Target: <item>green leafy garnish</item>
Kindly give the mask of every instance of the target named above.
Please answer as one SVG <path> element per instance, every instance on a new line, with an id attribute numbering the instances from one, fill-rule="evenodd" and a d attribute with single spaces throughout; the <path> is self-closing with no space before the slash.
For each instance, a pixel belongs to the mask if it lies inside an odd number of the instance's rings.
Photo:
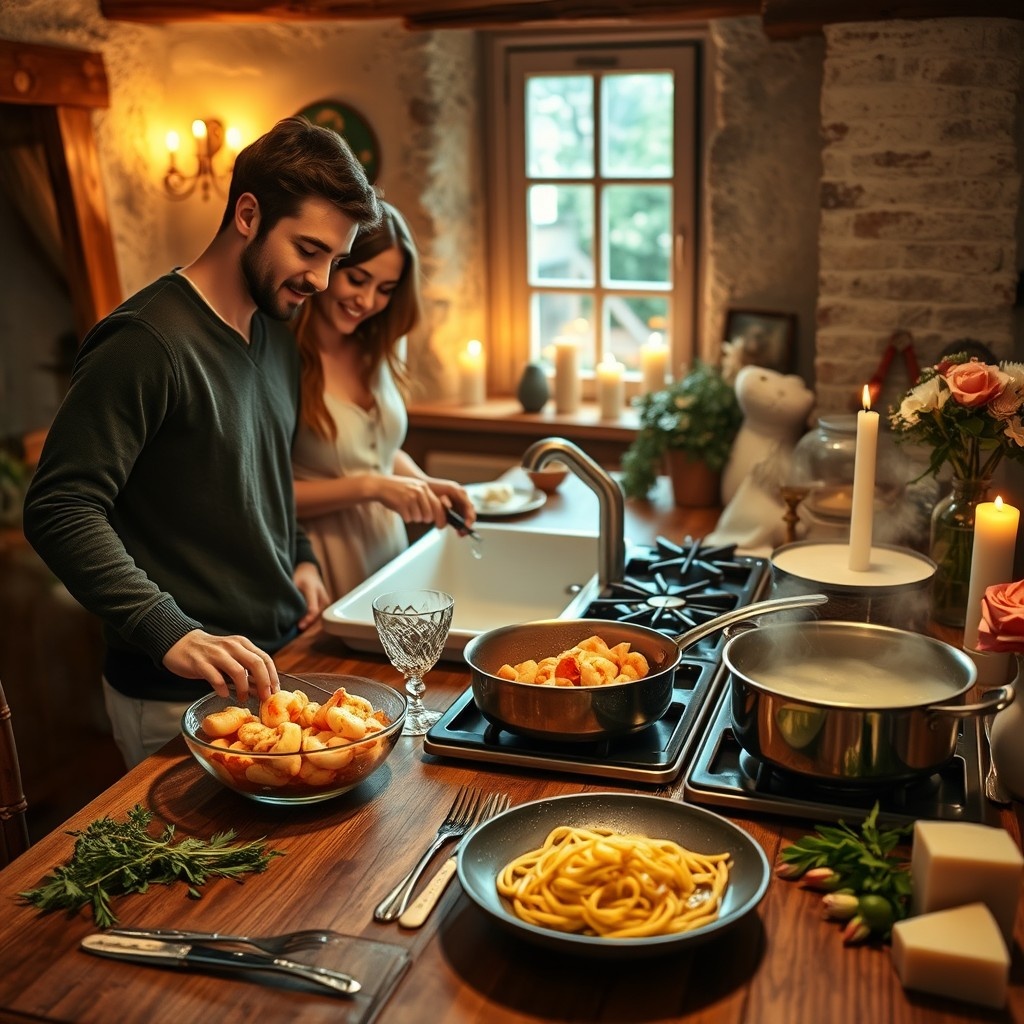
<path id="1" fill-rule="evenodd" d="M 71 860 L 45 877 L 40 887 L 17 894 L 43 911 L 66 909 L 73 912 L 86 905 L 91 905 L 96 925 L 108 928 L 118 922 L 111 908 L 111 899 L 117 895 L 146 892 L 151 884 L 171 884 L 179 879 L 187 883 L 189 897 L 196 899 L 202 897 L 197 888 L 213 877 L 239 878 L 246 873 L 259 873 L 265 870 L 274 856 L 283 856 L 283 851 L 268 850 L 264 840 L 233 844 L 236 833 L 230 830 L 213 835 L 209 841 L 187 836 L 175 842 L 175 827 L 168 824 L 156 838 L 148 831 L 153 814 L 137 804 L 122 823 L 106 817 L 95 820 L 83 831 L 68 831 L 77 838 Z"/>
<path id="2" fill-rule="evenodd" d="M 913 832 L 911 825 L 882 829 L 877 824 L 879 806 L 877 802 L 862 824 L 859 833 L 840 820 L 838 826 L 817 826 L 816 831 L 781 850 L 779 876 L 790 879 L 803 877 L 810 886 L 836 894 L 825 901 L 826 915 L 839 919 L 846 919 L 855 914 L 845 933 L 847 941 L 860 941 L 871 931 L 887 937 L 893 921 L 907 917 L 911 892 L 910 862 L 897 850 Z M 842 899 L 844 894 L 855 899 Z"/>

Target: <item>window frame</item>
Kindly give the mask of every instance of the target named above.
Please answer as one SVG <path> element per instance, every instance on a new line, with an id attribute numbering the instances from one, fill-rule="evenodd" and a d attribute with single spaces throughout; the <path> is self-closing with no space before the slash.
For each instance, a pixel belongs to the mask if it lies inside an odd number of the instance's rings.
<path id="1" fill-rule="evenodd" d="M 700 353 L 698 326 L 702 320 L 703 265 L 700 209 L 708 111 L 707 29 L 693 26 L 684 30 L 642 30 L 613 34 L 605 31 L 525 32 L 488 35 L 484 46 L 485 115 L 484 138 L 488 197 L 489 265 L 489 327 L 488 347 L 493 386 L 501 393 L 512 393 L 528 356 L 530 308 L 527 257 L 526 191 L 530 182 L 525 174 L 524 102 L 513 103 L 512 88 L 520 89 L 528 73 L 587 71 L 624 71 L 671 67 L 677 76 L 674 138 L 672 282 L 668 294 L 672 327 L 670 372 L 678 376 Z M 593 372 L 582 371 L 584 398 L 594 397 Z M 585 289 L 599 301 L 606 290 L 599 274 L 594 287 Z M 627 380 L 627 395 L 640 393 L 639 374 Z M 605 182 L 663 180 L 607 178 Z"/>

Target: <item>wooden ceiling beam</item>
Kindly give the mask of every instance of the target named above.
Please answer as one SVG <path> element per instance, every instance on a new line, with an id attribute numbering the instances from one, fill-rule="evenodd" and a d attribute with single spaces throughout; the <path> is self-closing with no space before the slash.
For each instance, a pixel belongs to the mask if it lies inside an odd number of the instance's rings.
<path id="1" fill-rule="evenodd" d="M 102 54 L 86 51 L 72 51 L 62 48 L 0 40 L 0 103 L 106 108 L 109 104 L 108 85 Z"/>
<path id="2" fill-rule="evenodd" d="M 791 38 L 820 32 L 825 24 L 877 20 L 958 17 L 1001 17 L 1024 19 L 1024 4 L 1019 0 L 495 0 L 257 0 L 100 0 L 100 10 L 107 19 L 158 24 L 186 21 L 239 23 L 400 18 L 411 28 L 482 28 L 557 22 L 643 21 L 682 22 L 748 15 L 761 15 L 767 35 L 773 38 Z"/>

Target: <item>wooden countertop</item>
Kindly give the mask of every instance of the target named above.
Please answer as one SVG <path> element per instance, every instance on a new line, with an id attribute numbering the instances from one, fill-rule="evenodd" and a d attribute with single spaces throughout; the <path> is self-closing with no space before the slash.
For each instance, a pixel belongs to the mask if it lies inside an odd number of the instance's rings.
<path id="1" fill-rule="evenodd" d="M 335 1022 L 347 1019 L 345 1002 L 329 995 L 190 971 L 154 968 L 96 958 L 78 950 L 80 940 L 95 930 L 90 915 L 41 915 L 15 898 L 72 853 L 66 829 L 81 829 L 99 815 L 120 816 L 140 802 L 185 834 L 203 835 L 233 827 L 242 839 L 264 837 L 285 854 L 258 877 L 207 884 L 199 901 L 188 900 L 182 885 L 118 899 L 114 908 L 123 924 L 262 933 L 321 926 L 406 948 L 413 963 L 379 1013 L 384 1024 L 443 1022 L 505 1024 L 557 1021 L 717 1024 L 947 1024 L 970 1021 L 1024 1021 L 1024 907 L 1018 908 L 1011 994 L 1007 1010 L 996 1013 L 902 990 L 885 946 L 843 947 L 838 925 L 820 919 L 819 895 L 774 877 L 758 910 L 725 935 L 689 951 L 645 961 L 577 960 L 534 948 L 494 928 L 453 882 L 422 930 L 410 931 L 372 921 L 373 907 L 422 852 L 461 783 L 509 793 L 514 804 L 579 791 L 613 790 L 678 797 L 681 780 L 656 790 L 638 785 L 441 759 L 424 753 L 421 739 L 401 738 L 385 766 L 361 787 L 333 801 L 296 808 L 270 808 L 231 794 L 202 772 L 178 739 L 142 764 L 0 873 L 6 905 L 0 928 L 0 1019 L 153 1024 L 190 1021 Z M 314 628 L 276 658 L 281 670 L 353 673 L 399 685 L 398 675 L 382 656 L 352 652 L 339 639 Z M 627 529 L 636 540 L 702 534 L 714 521 L 713 511 L 689 513 L 673 508 L 666 488 L 648 507 L 628 502 Z M 760 844 L 774 866 L 782 843 L 807 833 L 808 825 L 770 816 L 727 814 Z M 426 702 L 440 710 L 469 685 L 466 667 L 442 663 L 427 675 Z M 559 516 L 585 514 L 585 500 L 572 487 L 534 516 L 556 525 Z M 1002 813 L 1002 822 L 1021 843 L 1021 804 Z M 73 722 L 55 721 L 73 737 Z"/>

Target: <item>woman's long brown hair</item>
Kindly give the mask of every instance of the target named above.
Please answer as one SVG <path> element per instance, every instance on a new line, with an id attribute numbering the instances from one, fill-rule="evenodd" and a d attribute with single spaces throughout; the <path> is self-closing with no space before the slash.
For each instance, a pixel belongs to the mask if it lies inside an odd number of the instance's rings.
<path id="1" fill-rule="evenodd" d="M 402 273 L 386 307 L 378 313 L 359 324 L 352 336 L 362 349 L 361 373 L 363 386 L 368 386 L 382 361 L 386 361 L 400 388 L 406 387 L 407 375 L 397 352 L 398 342 L 416 326 L 422 315 L 419 257 L 410 229 L 399 212 L 388 203 L 381 202 L 383 214 L 379 225 L 365 232 L 360 229 L 350 253 L 333 273 L 343 273 L 348 268 L 359 266 L 395 245 L 405 256 Z M 324 374 L 313 330 L 310 325 L 315 297 L 305 302 L 292 326 L 297 339 L 301 360 L 301 419 L 318 437 L 334 440 L 337 436 L 337 427 L 324 402 Z"/>

